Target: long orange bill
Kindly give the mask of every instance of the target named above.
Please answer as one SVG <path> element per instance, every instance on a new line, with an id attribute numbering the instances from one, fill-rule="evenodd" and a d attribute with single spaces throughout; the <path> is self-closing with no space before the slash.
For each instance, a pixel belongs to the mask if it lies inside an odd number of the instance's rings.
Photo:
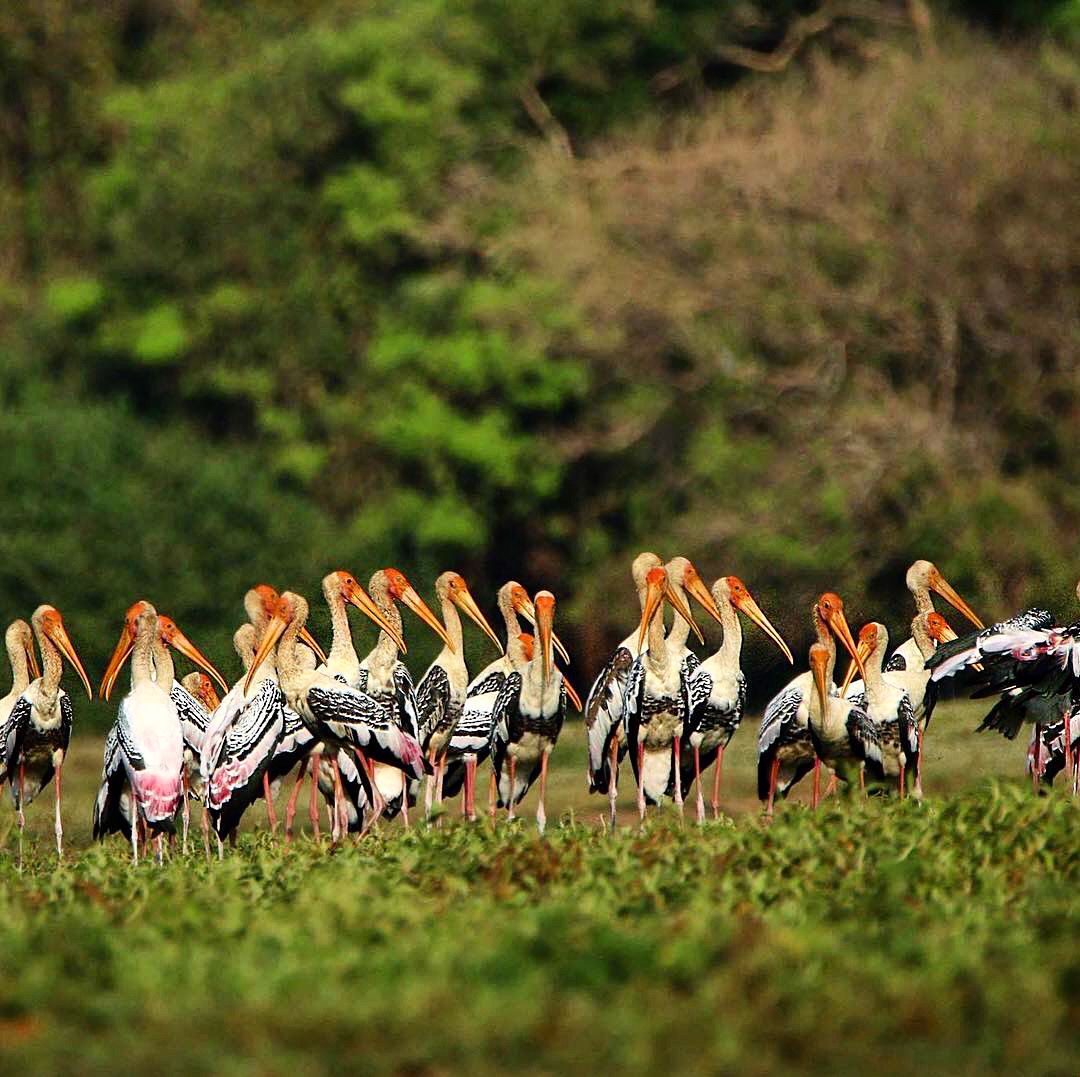
<path id="1" fill-rule="evenodd" d="M 717 622 L 722 623 L 720 611 L 709 589 L 698 574 L 694 572 L 683 583 L 684 588 Z"/>
<path id="2" fill-rule="evenodd" d="M 660 582 L 650 579 L 647 584 L 646 596 L 639 627 L 637 647 L 638 651 L 642 650 L 648 630 L 665 597 L 666 582 Z"/>
<path id="3" fill-rule="evenodd" d="M 62 621 L 58 619 L 54 625 L 47 631 L 48 636 L 76 670 L 85 688 L 89 699 L 93 700 L 93 691 L 88 677 L 81 661 L 78 656 Z"/>
<path id="4" fill-rule="evenodd" d="M 266 629 L 259 647 L 254 657 L 244 682 L 244 693 L 248 691 L 255 673 L 279 641 L 287 626 L 287 618 L 281 613 L 276 613 L 271 619 Z"/>
<path id="5" fill-rule="evenodd" d="M 438 635 L 445 645 L 453 653 L 455 649 L 453 643 L 444 626 L 411 585 L 403 590 L 400 597 L 403 603 Z"/>
<path id="6" fill-rule="evenodd" d="M 537 613 L 537 633 L 541 649 L 543 682 L 545 686 L 550 679 L 553 668 L 553 634 L 554 600 L 549 596 L 541 595 L 538 600 L 534 600 Z"/>
<path id="7" fill-rule="evenodd" d="M 401 634 L 395 626 L 390 622 L 367 592 L 357 583 L 355 590 L 351 587 L 347 590 L 346 595 L 348 601 L 361 611 L 392 639 L 401 654 L 407 653 L 407 647 Z M 322 656 L 324 663 L 326 658 Z"/>
<path id="8" fill-rule="evenodd" d="M 570 658 L 568 651 L 558 636 L 553 631 L 552 636 L 553 646 L 555 651 L 559 656 L 563 662 L 569 664 Z M 527 599 L 524 604 L 520 607 L 520 611 L 534 627 L 537 623 L 535 608 L 531 600 Z"/>
<path id="9" fill-rule="evenodd" d="M 41 671 L 32 639 L 27 642 L 25 647 L 29 671 L 31 680 L 35 680 L 41 676 Z"/>
<path id="10" fill-rule="evenodd" d="M 853 638 L 846 618 L 842 610 L 838 610 L 829 617 L 829 625 L 835 635 L 839 638 L 854 660 L 861 676 L 865 679 L 866 674 L 863 659 Z"/>
<path id="11" fill-rule="evenodd" d="M 305 625 L 299 632 L 299 637 L 315 654 L 322 663 L 327 662 L 327 655 Z"/>
<path id="12" fill-rule="evenodd" d="M 695 620 L 688 604 L 678 590 L 672 587 L 669 577 L 664 590 L 664 597 L 674 610 L 689 626 L 700 643 L 704 644 L 704 635 Z"/>
<path id="13" fill-rule="evenodd" d="M 936 573 L 930 579 L 931 588 L 961 613 L 980 630 L 985 628 L 984 624 L 967 603 L 940 574 Z"/>
<path id="14" fill-rule="evenodd" d="M 492 641 L 501 653 L 505 652 L 503 646 L 497 635 L 476 603 L 470 592 L 466 588 L 451 592 L 453 601 Z"/>
<path id="15" fill-rule="evenodd" d="M 564 673 L 562 676 L 564 686 L 565 686 L 569 700 L 578 712 L 583 712 L 583 704 L 579 695 Z"/>
<path id="16" fill-rule="evenodd" d="M 827 676 L 827 655 L 822 656 L 816 653 L 811 653 L 811 666 L 815 688 L 817 692 L 821 710 L 823 714 L 828 710 L 829 688 Z"/>
<path id="17" fill-rule="evenodd" d="M 171 617 L 159 613 L 158 618 L 159 631 L 162 639 L 193 662 L 217 682 L 224 692 L 228 692 L 229 688 L 224 678 L 205 655 L 201 652 L 179 628 Z"/>
<path id="18" fill-rule="evenodd" d="M 752 597 L 748 594 L 735 599 L 734 605 L 772 639 L 788 659 L 790 663 L 794 664 L 792 652 L 781 635 L 774 627 Z"/>
<path id="19" fill-rule="evenodd" d="M 937 633 L 937 642 L 949 642 L 957 639 L 959 635 L 945 622 Z"/>
<path id="20" fill-rule="evenodd" d="M 851 683 L 854 680 L 855 674 L 860 667 L 854 659 L 849 664 L 848 668 L 840 688 L 840 697 L 844 698 Z M 871 649 L 867 644 L 860 643 L 857 649 L 864 668 L 866 660 L 870 657 Z"/>
<path id="21" fill-rule="evenodd" d="M 121 667 L 134 646 L 134 637 L 126 622 L 118 642 L 110 659 L 102 678 L 99 690 L 99 698 L 108 701 Z"/>

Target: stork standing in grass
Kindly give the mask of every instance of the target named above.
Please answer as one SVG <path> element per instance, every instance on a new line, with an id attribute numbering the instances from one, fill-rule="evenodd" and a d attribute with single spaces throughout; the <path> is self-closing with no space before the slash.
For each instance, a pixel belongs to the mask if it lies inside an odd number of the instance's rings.
<path id="1" fill-rule="evenodd" d="M 758 735 L 757 783 L 759 799 L 765 803 L 765 814 L 771 817 L 776 796 L 786 797 L 793 786 L 813 769 L 816 790 L 820 779 L 820 760 L 815 752 L 808 728 L 810 699 L 813 689 L 813 672 L 808 670 L 795 678 L 771 700 L 765 709 Z M 859 664 L 857 648 L 846 619 L 842 598 L 833 592 L 824 592 L 813 605 L 811 615 L 818 643 L 835 653 L 835 635 Z"/>
<path id="2" fill-rule="evenodd" d="M 687 709 L 684 738 L 686 751 L 682 755 L 682 783 L 687 788 L 695 781 L 697 790 L 696 805 L 698 823 L 704 821 L 705 811 L 701 773 L 715 762 L 711 802 L 714 820 L 719 818 L 719 797 L 724 750 L 740 725 L 745 707 L 747 681 L 741 670 L 742 628 L 737 611 L 741 612 L 772 639 L 792 664 L 793 657 L 786 643 L 762 611 L 740 578 L 728 575 L 715 581 L 711 593 L 720 614 L 723 636 L 721 646 L 700 664 L 686 681 Z"/>
<path id="3" fill-rule="evenodd" d="M 502 644 L 479 608 L 460 574 L 450 571 L 439 576 L 434 587 L 440 604 L 444 627 L 452 645 L 445 645 L 422 677 L 416 691 L 420 743 L 435 773 L 426 784 L 425 811 L 430 817 L 433 801 L 441 804 L 443 779 L 452 738 L 464 710 L 468 681 L 468 673 L 464 657 L 462 625 L 458 610 L 462 610 L 491 639 L 502 655 Z"/>
<path id="4" fill-rule="evenodd" d="M 534 599 L 537 622 L 535 653 L 519 673 L 516 669 L 506 678 L 495 707 L 496 722 L 493 741 L 492 756 L 499 805 L 508 808 L 508 818 L 513 819 L 514 809 L 538 777 L 540 783 L 536 819 L 539 832 L 543 835 L 546 824 L 545 804 L 548 761 L 563 726 L 567 704 L 567 691 L 561 674 L 554 666 L 552 637 L 555 607 L 555 596 L 549 591 L 539 591 Z"/>
<path id="5" fill-rule="evenodd" d="M 31 620 L 41 654 L 41 675 L 30 682 L 15 700 L 0 730 L 0 752 L 18 817 L 21 838 L 25 822 L 24 809 L 51 780 L 55 784 L 55 833 L 58 856 L 63 854 L 62 799 L 62 771 L 73 725 L 73 706 L 70 698 L 60 686 L 64 658 L 68 660 L 78 674 L 91 700 L 92 694 L 88 678 L 64 625 L 60 612 L 52 605 L 41 605 L 35 611 Z"/>
<path id="6" fill-rule="evenodd" d="M 685 638 L 678 626 L 694 623 L 682 586 L 675 586 L 669 570 L 663 566 L 652 569 L 647 575 L 646 601 L 639 624 L 639 655 L 631 668 L 624 709 L 626 740 L 637 782 L 638 815 L 643 820 L 647 801 L 658 804 L 666 796 L 673 771 L 673 756 L 677 753 L 686 715 L 685 679 L 688 677 Z M 665 596 L 677 614 L 671 633 L 665 637 L 661 607 Z M 676 802 L 682 810 L 681 775 L 677 758 L 674 760 Z M 673 635 L 676 641 L 674 646 L 668 646 Z M 713 600 L 706 590 L 709 605 Z M 643 645 L 647 636 L 647 649 Z"/>

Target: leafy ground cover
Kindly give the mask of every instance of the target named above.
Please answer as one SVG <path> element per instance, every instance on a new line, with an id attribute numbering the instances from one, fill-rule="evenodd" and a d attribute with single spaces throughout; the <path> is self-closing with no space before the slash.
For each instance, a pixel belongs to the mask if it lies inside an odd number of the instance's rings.
<path id="1" fill-rule="evenodd" d="M 554 824 L 541 839 L 527 818 L 512 827 L 447 819 L 441 828 L 390 828 L 330 856 L 303 837 L 289 847 L 272 844 L 257 810 L 237 852 L 210 864 L 198 853 L 132 869 L 123 843 L 88 848 L 80 819 L 70 822 L 73 850 L 61 866 L 50 849 L 44 806 L 35 808 L 21 871 L 5 809 L 0 862 L 0 1070 L 35 1073 L 146 1068 L 190 1073 L 453 1072 L 765 1072 L 818 1068 L 831 1072 L 1074 1073 L 1080 1010 L 1075 802 L 1060 792 L 1036 799 L 1023 782 L 993 775 L 1016 770 L 1018 747 L 969 737 L 968 709 L 954 704 L 940 722 L 937 775 L 925 804 L 832 801 L 815 817 L 800 803 L 787 804 L 769 829 L 740 807 L 749 782 L 749 735 L 729 766 L 732 815 L 702 828 L 663 812 L 643 829 L 627 824 L 608 836 L 581 795 L 581 733 L 569 730 L 551 789 Z M 89 744 L 73 764 L 71 809 L 86 810 L 93 769 Z"/>

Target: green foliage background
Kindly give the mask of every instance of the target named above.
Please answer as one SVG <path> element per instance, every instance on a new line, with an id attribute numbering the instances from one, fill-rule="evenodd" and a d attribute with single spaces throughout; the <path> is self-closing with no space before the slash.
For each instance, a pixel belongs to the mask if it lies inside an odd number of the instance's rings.
<path id="1" fill-rule="evenodd" d="M 121 609 L 146 593 L 209 649 L 226 647 L 242 591 L 259 578 L 312 591 L 324 570 L 398 564 L 425 590 L 438 570 L 455 565 L 485 599 L 509 575 L 564 596 L 566 631 L 586 674 L 631 615 L 625 564 L 643 546 L 691 555 L 707 574 L 742 573 L 780 625 L 799 639 L 809 596 L 828 584 L 872 612 L 902 609 L 902 568 L 915 556 L 932 556 L 977 604 L 995 612 L 1034 598 L 1062 608 L 1074 583 L 1080 510 L 1077 162 L 1080 158 L 1076 2 L 932 5 L 933 38 L 919 42 L 900 3 L 879 5 L 890 20 L 840 19 L 777 74 L 751 74 L 723 59 L 725 45 L 770 50 L 813 4 L 440 0 L 76 4 L 70 0 L 19 0 L 0 11 L 0 497 L 0 606 L 8 617 L 49 599 L 62 608 L 91 666 L 102 663 Z"/>

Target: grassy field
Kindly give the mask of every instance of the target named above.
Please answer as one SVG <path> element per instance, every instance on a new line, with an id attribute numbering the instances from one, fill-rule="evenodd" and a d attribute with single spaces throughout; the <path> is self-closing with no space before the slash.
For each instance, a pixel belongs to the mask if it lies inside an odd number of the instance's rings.
<path id="1" fill-rule="evenodd" d="M 970 705 L 943 705 L 928 740 L 926 803 L 830 803 L 815 817 L 800 803 L 783 806 L 769 829 L 752 814 L 752 735 L 745 729 L 726 769 L 725 820 L 699 828 L 666 812 L 643 828 L 625 826 L 612 838 L 598 824 L 601 800 L 584 796 L 581 730 L 569 728 L 556 753 L 545 840 L 526 818 L 513 827 L 449 823 L 440 829 L 386 827 L 363 844 L 329 854 L 303 838 L 287 848 L 272 845 L 257 807 L 236 853 L 209 865 L 199 853 L 133 869 L 122 841 L 90 848 L 87 833 L 101 742 L 88 734 L 76 741 L 66 785 L 69 854 L 60 866 L 51 847 L 50 798 L 32 807 L 22 870 L 8 808 L 0 820 L 0 1073 L 135 1069 L 195 1073 L 699 1072 L 763 1073 L 788 1070 L 1048 1074 L 1075 1073 L 1080 1007 L 1077 805 L 1060 791 L 1036 799 L 1021 779 L 1022 747 L 973 735 Z"/>

